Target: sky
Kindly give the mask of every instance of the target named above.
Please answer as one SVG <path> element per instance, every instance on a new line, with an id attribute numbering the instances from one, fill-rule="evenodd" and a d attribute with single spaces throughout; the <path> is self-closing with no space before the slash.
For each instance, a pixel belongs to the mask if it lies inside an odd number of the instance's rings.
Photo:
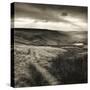
<path id="1" fill-rule="evenodd" d="M 39 4 L 22 3 L 21 3 L 15 3 L 14 6 L 14 16 L 12 13 L 12 21 L 11 25 L 13 22 L 13 18 L 14 20 L 14 27 L 17 28 L 31 28 L 46 29 L 52 30 L 63 31 L 87 31 L 87 7 L 71 6 L 55 5 Z"/>

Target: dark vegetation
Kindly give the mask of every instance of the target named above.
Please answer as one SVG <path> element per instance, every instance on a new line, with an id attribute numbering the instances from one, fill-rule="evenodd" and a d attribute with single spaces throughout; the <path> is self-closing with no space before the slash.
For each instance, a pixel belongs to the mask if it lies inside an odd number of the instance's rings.
<path id="1" fill-rule="evenodd" d="M 87 81 L 87 54 L 80 55 L 78 54 L 70 56 L 70 53 L 73 54 L 70 52 L 68 52 L 67 56 L 66 54 L 61 56 L 62 55 L 60 55 L 55 58 L 57 59 L 51 60 L 55 62 L 52 62 L 51 68 L 49 69 L 49 73 L 50 72 L 60 81 L 61 79 L 63 85 L 64 84 L 71 84 L 82 83 L 86 83 Z"/>

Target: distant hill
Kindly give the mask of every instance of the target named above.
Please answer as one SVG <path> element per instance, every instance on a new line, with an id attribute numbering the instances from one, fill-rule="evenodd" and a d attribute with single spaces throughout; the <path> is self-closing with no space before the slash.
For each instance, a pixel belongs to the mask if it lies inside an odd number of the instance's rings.
<path id="1" fill-rule="evenodd" d="M 87 31 L 66 31 L 68 32 L 62 31 L 55 31 L 44 29 L 33 29 L 29 28 L 31 29 L 19 28 L 15 28 L 14 31 L 14 41 L 16 45 L 16 43 L 21 44 L 35 45 L 46 46 L 52 45 L 52 46 L 56 45 L 54 46 L 66 45 L 70 45 L 77 42 L 77 43 L 80 42 L 85 43 L 86 45 L 87 41 Z"/>

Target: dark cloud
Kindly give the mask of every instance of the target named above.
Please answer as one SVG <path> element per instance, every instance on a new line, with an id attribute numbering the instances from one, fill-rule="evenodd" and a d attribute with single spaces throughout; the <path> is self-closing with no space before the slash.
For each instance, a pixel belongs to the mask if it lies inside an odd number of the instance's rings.
<path id="1" fill-rule="evenodd" d="M 84 7 L 80 7 L 66 6 L 53 5 L 49 6 L 51 5 L 44 5 L 40 4 L 42 5 L 38 4 L 40 5 L 36 4 L 28 4 L 24 3 L 26 4 L 22 3 L 16 3 L 15 6 L 15 16 L 18 17 L 28 17 L 36 19 L 46 20 L 47 22 L 47 20 L 50 21 L 48 20 L 53 21 L 58 21 L 56 22 L 61 21 L 63 20 L 59 17 L 63 15 L 64 17 L 67 12 L 69 16 L 70 13 L 71 16 L 81 18 L 84 20 L 86 20 L 86 17 L 85 17 L 87 13 L 86 14 L 87 9 Z"/>

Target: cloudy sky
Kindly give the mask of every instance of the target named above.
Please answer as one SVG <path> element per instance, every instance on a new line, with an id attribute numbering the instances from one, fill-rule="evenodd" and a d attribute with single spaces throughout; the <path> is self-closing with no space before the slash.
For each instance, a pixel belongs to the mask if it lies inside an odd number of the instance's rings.
<path id="1" fill-rule="evenodd" d="M 33 28 L 48 29 L 53 30 L 68 31 L 79 31 L 81 30 L 86 31 L 87 29 L 87 8 L 85 7 L 77 7 L 69 6 L 53 5 L 49 5 L 35 4 L 19 3 L 15 3 L 15 8 L 14 8 L 15 13 L 16 14 L 12 15 L 12 20 L 14 17 L 14 27 L 17 28 Z"/>

